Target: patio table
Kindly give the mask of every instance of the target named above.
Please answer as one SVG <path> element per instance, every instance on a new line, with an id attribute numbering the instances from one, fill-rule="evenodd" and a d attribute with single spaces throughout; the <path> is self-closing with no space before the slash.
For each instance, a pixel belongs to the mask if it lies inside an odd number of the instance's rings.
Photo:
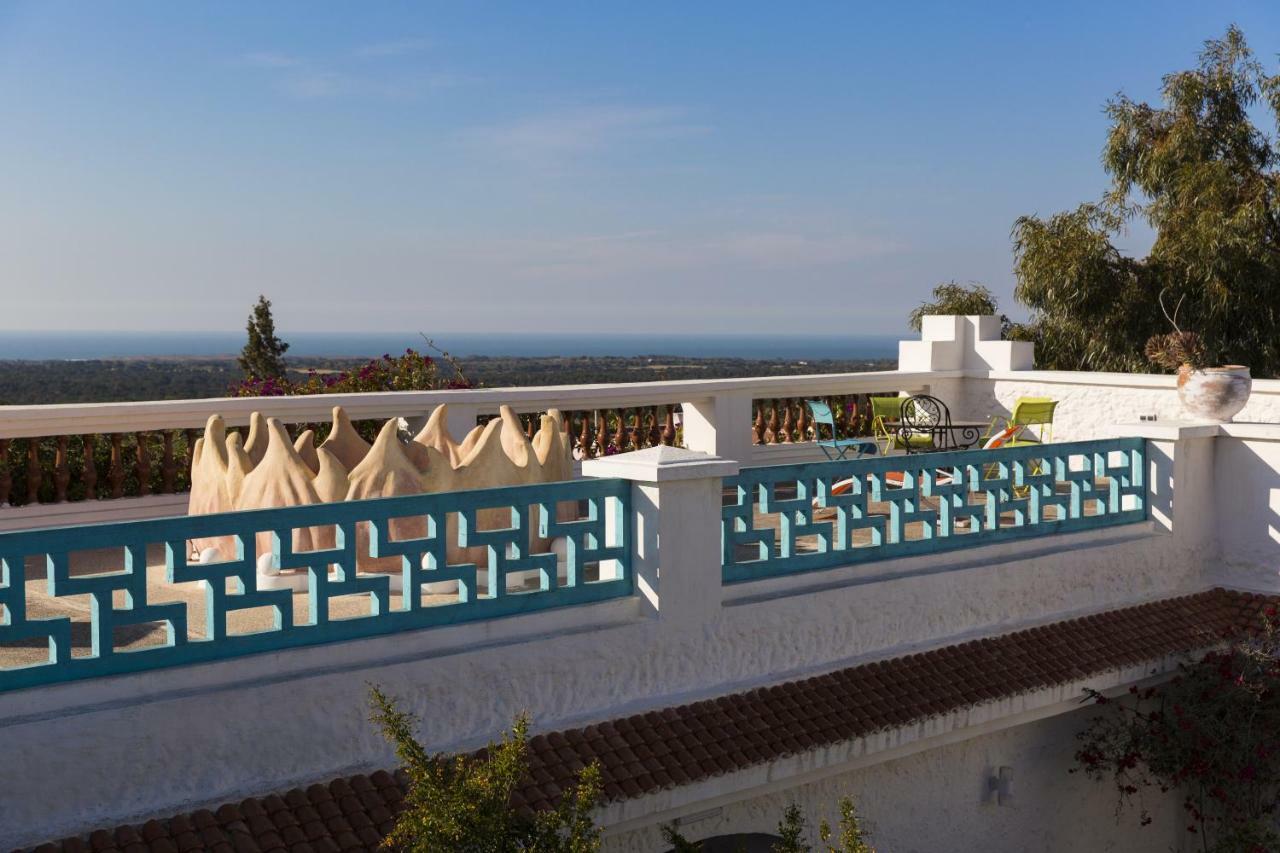
<path id="1" fill-rule="evenodd" d="M 901 421 L 887 421 L 884 426 L 891 434 L 900 439 L 906 453 L 918 453 L 970 449 L 980 441 L 983 433 L 990 425 L 985 422 L 954 422 L 931 424 L 906 424 Z M 931 444 L 924 446 L 913 446 L 910 438 L 927 435 L 932 438 Z"/>

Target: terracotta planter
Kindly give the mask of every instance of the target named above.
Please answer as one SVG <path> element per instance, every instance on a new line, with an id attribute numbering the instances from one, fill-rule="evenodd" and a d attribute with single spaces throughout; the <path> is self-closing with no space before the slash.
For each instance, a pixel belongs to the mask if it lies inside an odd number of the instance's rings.
<path id="1" fill-rule="evenodd" d="M 1178 372 L 1178 391 L 1184 410 L 1194 418 L 1224 423 L 1229 422 L 1247 404 L 1251 391 L 1251 377 L 1248 367 L 1232 365 L 1194 370 L 1185 364 Z"/>

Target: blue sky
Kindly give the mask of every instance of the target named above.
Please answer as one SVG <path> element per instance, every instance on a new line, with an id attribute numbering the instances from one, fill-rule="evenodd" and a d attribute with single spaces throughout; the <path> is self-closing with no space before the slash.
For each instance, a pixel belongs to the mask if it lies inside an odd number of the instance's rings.
<path id="1" fill-rule="evenodd" d="M 907 310 L 941 280 L 983 281 L 1014 314 L 1009 230 L 1018 214 L 1055 212 L 1100 195 L 1105 101 L 1118 91 L 1154 100 L 1162 74 L 1190 66 L 1201 43 L 1236 21 L 1270 69 L 1280 48 L 1280 14 L 1272 3 L 1198 3 L 825 4 L 739 3 L 502 3 L 0 3 L 0 329 L 238 329 L 259 291 L 273 299 L 282 329 L 472 331 L 899 333 Z M 1126 240 L 1140 251 L 1150 236 L 1137 229 Z"/>

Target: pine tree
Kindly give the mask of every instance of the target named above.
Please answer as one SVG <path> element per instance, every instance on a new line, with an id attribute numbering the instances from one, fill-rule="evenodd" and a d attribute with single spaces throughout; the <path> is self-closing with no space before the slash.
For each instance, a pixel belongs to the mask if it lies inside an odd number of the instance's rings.
<path id="1" fill-rule="evenodd" d="M 247 323 L 247 342 L 238 360 L 239 364 L 247 379 L 254 380 L 285 379 L 286 369 L 283 356 L 290 346 L 275 335 L 274 322 L 271 311 L 271 301 L 261 294 L 258 301 L 253 308 Z"/>

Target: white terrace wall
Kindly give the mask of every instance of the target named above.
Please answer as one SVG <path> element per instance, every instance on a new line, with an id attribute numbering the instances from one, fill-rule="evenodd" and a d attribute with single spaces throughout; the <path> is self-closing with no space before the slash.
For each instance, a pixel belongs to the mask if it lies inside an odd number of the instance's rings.
<path id="1" fill-rule="evenodd" d="M 1186 592 L 1201 587 L 1202 529 L 1195 505 L 1173 496 L 1202 494 L 1207 484 L 1187 481 L 1205 465 L 1173 466 L 1175 452 L 1195 458 L 1200 444 L 1152 443 L 1153 522 L 982 547 L 721 587 L 718 479 L 726 464 L 689 454 L 630 469 L 639 521 L 636 598 L 518 617 L 0 694 L 0 735 L 6 747 L 0 777 L 0 845 L 21 845 L 122 821 L 139 820 L 392 764 L 394 758 L 367 722 L 367 684 L 380 684 L 421 717 L 420 736 L 435 751 L 481 745 L 523 711 L 532 713 L 535 730 L 551 730 L 716 695 L 967 638 Z M 623 457 L 612 457 L 587 473 L 627 475 Z"/>
<path id="2" fill-rule="evenodd" d="M 1155 415 L 1158 421 L 1178 421 L 1185 418 L 1177 393 L 1175 376 L 1160 375 L 1026 370 L 1022 371 L 996 371 L 968 376 L 958 384 L 959 395 L 950 402 L 956 419 L 987 420 L 991 415 L 1008 416 L 1018 398 L 1024 396 L 1049 397 L 1059 401 L 1054 417 L 1053 438 L 1058 441 L 1081 440 L 1113 435 L 1117 424 L 1138 423 L 1143 416 Z M 1255 380 L 1249 404 L 1236 418 L 1237 422 L 1280 424 L 1280 380 Z"/>

